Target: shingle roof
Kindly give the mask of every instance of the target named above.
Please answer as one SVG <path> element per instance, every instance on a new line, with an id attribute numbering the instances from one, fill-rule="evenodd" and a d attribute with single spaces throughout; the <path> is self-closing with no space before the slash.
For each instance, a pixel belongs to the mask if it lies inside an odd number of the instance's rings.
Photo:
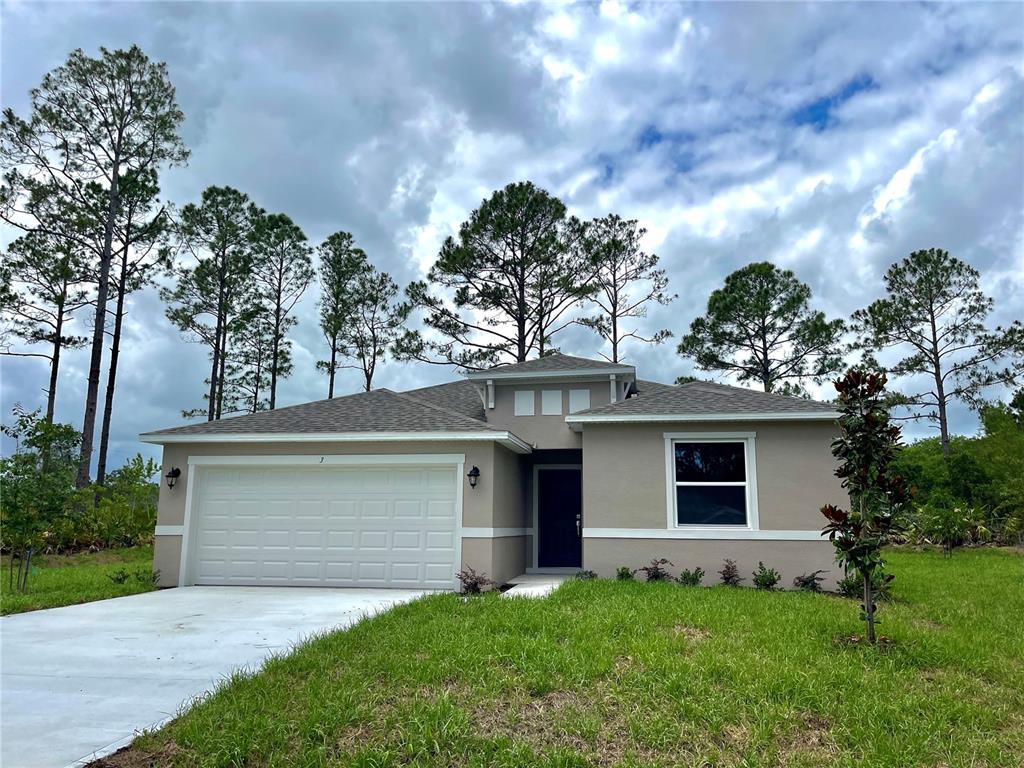
<path id="1" fill-rule="evenodd" d="M 423 398 L 382 389 L 214 421 L 194 424 L 147 433 L 151 435 L 215 435 L 305 433 L 392 432 L 477 431 L 496 432 L 484 422 L 453 409 L 428 402 Z M 461 395 L 454 404 L 461 405 Z"/>
<path id="2" fill-rule="evenodd" d="M 475 385 L 467 380 L 461 379 L 453 382 L 405 391 L 403 394 L 417 399 L 449 410 L 480 421 L 485 421 L 485 412 L 483 402 Z"/>
<path id="3" fill-rule="evenodd" d="M 496 375 L 567 372 L 593 370 L 633 372 L 635 366 L 605 361 L 577 357 L 556 353 L 539 358 L 519 363 L 499 366 L 480 372 L 474 372 L 468 375 L 477 378 L 483 378 L 489 375 Z"/>
<path id="4" fill-rule="evenodd" d="M 657 416 L 717 414 L 802 414 L 828 414 L 836 411 L 833 405 L 805 399 L 762 392 L 746 388 L 710 382 L 692 382 L 676 386 L 665 385 L 654 382 L 637 381 L 638 395 L 617 403 L 598 407 L 578 413 L 573 416 L 611 415 L 618 416 Z"/>

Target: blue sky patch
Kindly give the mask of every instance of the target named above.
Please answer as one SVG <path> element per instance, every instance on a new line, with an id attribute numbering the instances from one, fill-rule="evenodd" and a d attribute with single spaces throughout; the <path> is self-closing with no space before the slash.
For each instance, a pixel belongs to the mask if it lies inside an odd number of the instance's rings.
<path id="1" fill-rule="evenodd" d="M 865 91 L 878 89 L 878 85 L 869 74 L 860 74 L 847 82 L 838 89 L 830 94 L 807 104 L 792 112 L 789 120 L 796 125 L 812 125 L 816 131 L 821 131 L 828 127 L 833 111 L 857 94 Z"/>

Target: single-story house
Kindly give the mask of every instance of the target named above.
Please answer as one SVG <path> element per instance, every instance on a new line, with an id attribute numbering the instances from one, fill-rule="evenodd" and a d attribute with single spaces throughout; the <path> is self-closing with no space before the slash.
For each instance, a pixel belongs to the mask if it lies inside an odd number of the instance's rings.
<path id="1" fill-rule="evenodd" d="M 502 583 L 526 573 L 589 570 L 612 577 L 619 566 L 636 568 L 663 556 L 680 568 L 703 567 L 711 584 L 724 558 L 734 559 L 747 577 L 760 561 L 782 572 L 784 587 L 798 574 L 821 569 L 837 575 L 832 546 L 822 535 L 821 505 L 846 501 L 829 447 L 837 433 L 835 408 L 827 404 L 708 382 L 668 385 L 637 379 L 635 366 L 558 355 L 466 374 L 460 381 L 403 392 L 382 389 L 242 416 L 145 433 L 140 439 L 163 446 L 163 474 L 156 531 L 155 562 L 163 585 L 286 585 L 355 587 L 454 588 L 458 570 L 468 566 Z"/>

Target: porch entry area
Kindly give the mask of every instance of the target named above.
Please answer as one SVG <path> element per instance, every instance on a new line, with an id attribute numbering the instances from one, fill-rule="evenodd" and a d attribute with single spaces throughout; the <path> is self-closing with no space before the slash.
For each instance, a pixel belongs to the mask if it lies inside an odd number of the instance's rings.
<path id="1" fill-rule="evenodd" d="M 582 567 L 582 494 L 581 475 L 582 467 L 580 463 L 535 464 L 533 468 L 534 508 L 534 566 L 537 571 L 576 571 Z"/>

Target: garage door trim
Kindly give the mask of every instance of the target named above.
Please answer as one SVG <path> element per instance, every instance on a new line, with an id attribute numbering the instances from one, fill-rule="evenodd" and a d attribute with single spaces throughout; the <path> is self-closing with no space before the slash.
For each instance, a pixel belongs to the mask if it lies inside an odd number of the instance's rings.
<path id="1" fill-rule="evenodd" d="M 406 465 L 446 465 L 456 468 L 455 529 L 455 569 L 461 568 L 462 558 L 463 508 L 463 484 L 460 479 L 464 476 L 465 454 L 374 454 L 360 455 L 304 454 L 300 455 L 259 455 L 189 456 L 183 530 L 181 544 L 178 586 L 187 586 L 189 582 L 189 557 L 191 540 L 195 534 L 193 523 L 193 509 L 199 471 L 201 467 L 250 466 L 310 467 Z M 456 576 L 453 572 L 452 581 L 454 586 Z"/>

